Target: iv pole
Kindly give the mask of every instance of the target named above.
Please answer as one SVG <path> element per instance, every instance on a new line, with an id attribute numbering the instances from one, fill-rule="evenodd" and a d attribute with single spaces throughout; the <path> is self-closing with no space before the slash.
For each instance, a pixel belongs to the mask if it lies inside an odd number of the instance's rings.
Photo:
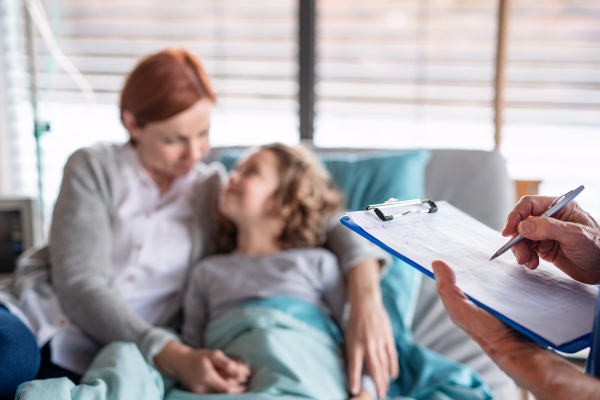
<path id="1" fill-rule="evenodd" d="M 44 220 L 45 212 L 43 195 L 42 158 L 42 150 L 40 142 L 41 136 L 50 130 L 50 125 L 46 122 L 41 122 L 39 118 L 38 99 L 38 93 L 36 73 L 35 39 L 34 26 L 30 13 L 25 9 L 25 22 L 28 60 L 28 71 L 30 87 L 30 98 L 32 107 L 33 121 L 33 132 L 36 144 L 36 156 L 38 180 L 37 184 L 38 188 L 38 198 L 42 224 L 44 227 Z"/>
<path id="2" fill-rule="evenodd" d="M 28 72 L 31 91 L 31 100 L 34 123 L 34 135 L 36 143 L 39 200 L 43 224 L 44 218 L 43 182 L 42 171 L 43 173 L 42 150 L 40 142 L 41 136 L 50 130 L 50 126 L 48 122 L 39 120 L 39 103 L 36 73 L 35 46 L 35 38 L 34 25 L 38 30 L 42 39 L 49 50 L 50 54 L 72 79 L 81 91 L 88 102 L 95 103 L 95 94 L 91 85 L 72 62 L 68 58 L 60 48 L 53 34 L 44 11 L 43 6 L 39 0 L 23 0 L 25 11 L 27 50 L 29 65 Z"/>

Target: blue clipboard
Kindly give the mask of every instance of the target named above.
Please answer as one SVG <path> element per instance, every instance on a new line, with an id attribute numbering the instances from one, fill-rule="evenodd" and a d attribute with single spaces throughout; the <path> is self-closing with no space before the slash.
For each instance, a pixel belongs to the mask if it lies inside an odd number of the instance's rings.
<path id="1" fill-rule="evenodd" d="M 550 342 L 544 338 L 532 332 L 526 328 L 476 300 L 465 294 L 468 298 L 480 307 L 484 309 L 505 323 L 543 346 L 549 347 L 561 352 L 568 353 L 575 353 L 584 349 L 590 346 L 592 334 L 590 333 L 576 339 L 570 342 L 560 345 L 555 344 Z M 370 235 L 354 222 L 347 216 L 343 216 L 340 220 L 342 224 L 360 235 L 378 246 L 387 252 L 400 259 L 418 270 L 430 278 L 435 279 L 433 273 L 418 264 L 392 249 L 377 239 Z"/>

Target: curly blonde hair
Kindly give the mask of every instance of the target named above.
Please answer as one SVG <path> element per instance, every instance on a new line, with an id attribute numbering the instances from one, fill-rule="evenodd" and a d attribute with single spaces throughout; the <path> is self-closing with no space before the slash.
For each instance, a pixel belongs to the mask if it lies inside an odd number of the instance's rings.
<path id="1" fill-rule="evenodd" d="M 343 197 L 329 174 L 309 150 L 301 146 L 291 147 L 277 143 L 259 147 L 260 151 L 266 150 L 272 152 L 278 160 L 279 185 L 274 195 L 274 214 L 284 219 L 284 227 L 278 239 L 279 245 L 282 249 L 287 249 L 301 247 L 312 247 L 322 245 L 326 239 L 326 228 L 327 220 L 343 207 Z M 219 226 L 217 233 L 219 252 L 231 252 L 237 247 L 237 227 L 230 221 L 217 209 L 217 219 Z"/>

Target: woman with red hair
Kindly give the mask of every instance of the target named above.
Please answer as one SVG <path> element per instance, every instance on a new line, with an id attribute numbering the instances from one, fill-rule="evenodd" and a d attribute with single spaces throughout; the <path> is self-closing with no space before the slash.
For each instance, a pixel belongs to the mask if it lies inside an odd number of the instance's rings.
<path id="1" fill-rule="evenodd" d="M 85 371 L 101 347 L 113 341 L 135 342 L 146 360 L 193 392 L 243 392 L 251 371 L 246 364 L 230 359 L 218 351 L 191 348 L 181 343 L 175 333 L 179 327 L 181 299 L 191 265 L 215 251 L 216 243 L 214 211 L 224 171 L 220 164 L 207 165 L 200 162 L 209 149 L 210 116 L 216 98 L 198 59 L 185 50 L 165 50 L 144 59 L 128 77 L 121 95 L 121 119 L 130 136 L 129 143 L 118 145 L 100 145 L 79 150 L 70 157 L 65 167 L 61 189 L 55 206 L 48 247 L 24 259 L 16 275 L 11 299 L 0 302 L 25 323 L 42 349 L 39 378 L 68 376 L 75 380 Z M 347 275 L 351 306 L 347 343 L 351 391 L 358 394 L 362 367 L 365 362 L 382 398 L 391 377 L 397 374 L 397 359 L 388 317 L 383 306 L 379 289 L 379 270 L 382 257 L 378 250 L 338 224 L 330 228 L 326 245 L 337 255 Z"/>

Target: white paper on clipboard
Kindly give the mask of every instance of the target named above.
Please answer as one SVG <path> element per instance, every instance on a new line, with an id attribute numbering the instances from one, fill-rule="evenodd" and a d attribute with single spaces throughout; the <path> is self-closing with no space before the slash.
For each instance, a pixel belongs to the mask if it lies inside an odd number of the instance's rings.
<path id="1" fill-rule="evenodd" d="M 385 222 L 380 220 L 372 210 L 347 213 L 351 220 L 369 234 L 392 249 L 431 272 L 431 265 L 434 260 L 442 260 L 452 267 L 456 275 L 458 287 L 471 297 L 534 333 L 559 346 L 572 341 L 591 332 L 598 288 L 577 282 L 549 263 L 541 261 L 539 267 L 533 271 L 517 264 L 512 252 L 508 252 L 492 261 L 488 261 L 491 255 L 507 241 L 500 233 L 490 228 L 444 201 L 436 202 L 439 211 L 429 214 L 410 214 Z M 414 209 L 415 206 L 385 208 L 385 214 L 401 214 L 403 210 Z"/>

